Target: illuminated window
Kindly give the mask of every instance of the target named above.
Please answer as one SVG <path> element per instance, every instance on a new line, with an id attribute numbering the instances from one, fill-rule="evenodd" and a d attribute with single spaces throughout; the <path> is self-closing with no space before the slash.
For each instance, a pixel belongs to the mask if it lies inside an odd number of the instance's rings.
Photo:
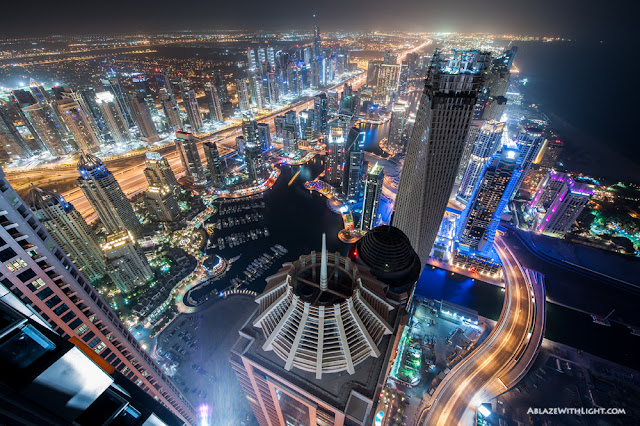
<path id="1" fill-rule="evenodd" d="M 76 331 L 76 332 L 79 336 L 85 333 L 89 328 L 89 326 L 85 324 L 83 324 L 83 325 L 79 327 Z"/>
<path id="2" fill-rule="evenodd" d="M 25 261 L 21 258 L 17 258 L 11 262 L 7 263 L 6 266 L 11 272 L 15 272 L 24 268 L 28 266 L 27 265 Z"/>
<path id="3" fill-rule="evenodd" d="M 38 278 L 31 282 L 31 285 L 37 290 L 41 288 L 46 285 L 42 278 Z"/>

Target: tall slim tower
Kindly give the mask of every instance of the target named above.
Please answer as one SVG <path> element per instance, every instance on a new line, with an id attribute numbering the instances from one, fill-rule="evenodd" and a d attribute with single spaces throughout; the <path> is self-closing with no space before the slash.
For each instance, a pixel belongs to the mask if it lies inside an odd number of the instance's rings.
<path id="1" fill-rule="evenodd" d="M 125 230 L 108 235 L 106 243 L 102 246 L 107 262 L 108 273 L 118 288 L 124 293 L 128 293 L 135 287 L 146 283 L 153 277 L 153 273 L 149 264 L 145 256 L 140 252 L 136 242 L 131 233 Z"/>
<path id="2" fill-rule="evenodd" d="M 343 177 L 343 168 L 345 149 L 345 141 L 342 128 L 337 126 L 332 125 L 326 145 L 325 172 L 324 180 L 331 185 L 335 187 L 339 186 Z"/>
<path id="3" fill-rule="evenodd" d="M 0 265 L 0 290 L 9 292 L 31 307 L 46 320 L 56 332 L 66 339 L 75 338 L 80 345 L 85 345 L 129 380 L 168 408 L 187 423 L 194 424 L 197 420 L 195 410 L 162 370 L 150 357 L 102 298 L 60 248 L 6 180 L 4 174 L 0 168 L 0 217 L 2 225 L 0 229 L 0 251 L 7 260 Z"/>
<path id="4" fill-rule="evenodd" d="M 424 265 L 427 260 L 439 229 L 456 176 L 481 82 L 481 69 L 476 63 L 475 58 L 484 54 L 476 52 L 460 52 L 447 64 L 441 64 L 439 52 L 435 52 L 425 81 L 425 85 L 415 123 L 408 143 L 406 157 L 400 180 L 397 194 L 393 224 L 406 234 Z"/>
<path id="5" fill-rule="evenodd" d="M 179 106 L 173 94 L 168 92 L 165 88 L 160 89 L 159 99 L 161 103 L 166 119 L 170 126 L 174 131 L 183 130 L 183 123 L 180 114 Z"/>
<path id="6" fill-rule="evenodd" d="M 144 174 L 150 186 L 170 187 L 175 190 L 179 188 L 175 175 L 168 162 L 163 156 L 156 152 L 148 151 L 146 154 Z"/>
<path id="7" fill-rule="evenodd" d="M 248 83 L 246 79 L 242 78 L 243 79 L 236 79 L 236 90 L 238 98 L 238 109 L 242 112 L 250 110 L 249 91 Z"/>
<path id="8" fill-rule="evenodd" d="M 270 127 L 268 123 L 257 123 L 257 131 L 258 139 L 260 142 L 263 151 L 270 149 L 271 145 L 271 140 Z"/>
<path id="9" fill-rule="evenodd" d="M 111 76 L 101 81 L 105 89 L 111 92 L 116 99 L 125 118 L 127 122 L 129 127 L 132 127 L 134 124 L 133 118 L 131 114 L 130 108 L 127 96 L 127 93 L 122 86 L 118 77 L 116 76 Z"/>
<path id="10" fill-rule="evenodd" d="M 137 236 L 141 229 L 141 225 L 130 203 L 115 178 L 100 159 L 90 154 L 82 154 L 77 165 L 80 176 L 77 180 L 79 186 L 109 234 L 121 231 L 125 229 L 130 231 Z"/>
<path id="11" fill-rule="evenodd" d="M 202 118 L 196 95 L 195 90 L 191 88 L 191 82 L 188 80 L 182 80 L 180 84 L 182 95 L 183 104 L 187 115 L 188 123 L 190 124 L 192 132 L 198 132 L 203 126 Z"/>
<path id="12" fill-rule="evenodd" d="M 64 131 L 61 129 L 62 125 L 58 120 L 49 104 L 43 102 L 39 102 L 22 108 L 23 113 L 49 152 L 54 156 L 63 156 L 66 152 L 64 138 Z"/>
<path id="13" fill-rule="evenodd" d="M 364 171 L 364 151 L 360 145 L 362 137 L 358 126 L 353 126 L 349 131 L 346 141 L 345 157 L 345 161 L 343 173 L 342 187 L 342 191 L 347 201 L 356 202 L 360 200 L 360 195 L 362 188 L 362 180 Z"/>
<path id="14" fill-rule="evenodd" d="M 223 121 L 222 107 L 221 105 L 216 86 L 213 83 L 209 82 L 205 84 L 204 90 L 209 110 L 209 119 L 213 121 Z"/>
<path id="15" fill-rule="evenodd" d="M 475 187 L 482 171 L 487 162 L 496 152 L 500 146 L 505 124 L 491 120 L 484 123 L 480 128 L 477 136 L 473 144 L 471 154 L 458 191 L 458 197 L 466 202 L 471 196 L 471 194 Z"/>
<path id="16" fill-rule="evenodd" d="M 79 212 L 58 193 L 40 188 L 34 186 L 24 199 L 26 203 L 56 242 L 89 280 L 93 281 L 105 275 L 106 267 L 103 253 L 99 246 L 94 233 Z"/>
<path id="17" fill-rule="evenodd" d="M 534 161 L 540 152 L 544 144 L 545 139 L 543 131 L 541 129 L 533 127 L 524 127 L 518 134 L 516 138 L 516 142 L 518 146 L 522 160 L 521 166 L 523 171 L 518 183 L 517 188 L 521 186 Z M 516 196 L 517 192 L 516 190 L 512 196 L 512 198 Z"/>
<path id="18" fill-rule="evenodd" d="M 316 135 L 327 135 L 328 129 L 328 104 L 327 97 L 326 93 L 322 92 L 314 97 L 314 121 L 315 131 Z"/>
<path id="19" fill-rule="evenodd" d="M 131 135 L 125 118 L 115 98 L 111 92 L 106 91 L 96 93 L 96 102 L 101 112 L 108 129 L 113 138 L 114 142 L 121 143 L 131 140 Z"/>
<path id="20" fill-rule="evenodd" d="M 374 228 L 376 224 L 384 178 L 384 174 L 383 167 L 377 163 L 369 171 L 367 175 L 364 192 L 364 196 L 360 226 L 360 230 L 369 230 Z"/>
<path id="21" fill-rule="evenodd" d="M 251 180 L 258 183 L 262 182 L 264 179 L 266 168 L 264 160 L 262 156 L 262 152 L 260 144 L 256 142 L 247 142 L 245 150 L 245 161 L 247 172 Z"/>
<path id="22" fill-rule="evenodd" d="M 194 134 L 180 131 L 177 131 L 175 140 L 176 148 L 178 152 L 187 177 L 191 178 L 195 181 L 205 181 L 206 179 Z"/>
<path id="23" fill-rule="evenodd" d="M 222 165 L 216 143 L 211 141 L 203 143 L 203 148 L 207 162 L 207 166 L 211 180 L 214 186 L 222 188 L 225 187 L 225 178 L 223 170 Z"/>
<path id="24" fill-rule="evenodd" d="M 160 140 L 156 127 L 153 121 L 151 111 L 144 97 L 143 98 L 140 94 L 130 97 L 131 110 L 134 120 L 136 123 L 141 136 L 142 141 L 149 144 L 156 142 Z M 155 110 L 155 105 L 152 106 Z"/>
<path id="25" fill-rule="evenodd" d="M 472 249 L 481 254 L 486 254 L 491 250 L 498 225 L 501 217 L 521 174 L 519 153 L 517 148 L 504 145 L 500 153 L 493 155 L 483 168 L 467 205 L 460 217 L 458 240 L 460 244 Z"/>
<path id="26" fill-rule="evenodd" d="M 75 100 L 69 98 L 65 98 L 57 101 L 58 110 L 64 122 L 71 133 L 78 150 L 85 153 L 93 153 L 98 151 L 100 147 L 99 140 L 92 127 L 88 117 L 80 106 Z"/>
<path id="27" fill-rule="evenodd" d="M 403 137 L 407 119 L 408 117 L 408 103 L 405 101 L 398 101 L 393 104 L 390 120 L 388 142 L 387 144 L 388 150 L 396 154 L 400 153 L 404 151 L 405 140 Z"/>

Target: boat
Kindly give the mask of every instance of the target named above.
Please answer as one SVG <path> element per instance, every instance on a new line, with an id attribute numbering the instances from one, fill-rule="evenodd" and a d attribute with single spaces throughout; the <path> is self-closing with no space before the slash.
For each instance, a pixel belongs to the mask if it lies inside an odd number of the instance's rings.
<path id="1" fill-rule="evenodd" d="M 610 322 L 607 319 L 597 315 L 591 315 L 592 318 L 594 323 L 595 323 L 606 326 L 611 326 Z"/>

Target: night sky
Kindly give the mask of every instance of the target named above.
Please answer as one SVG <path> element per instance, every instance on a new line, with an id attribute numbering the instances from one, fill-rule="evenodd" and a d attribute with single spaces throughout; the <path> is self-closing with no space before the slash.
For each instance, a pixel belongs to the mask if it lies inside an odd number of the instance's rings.
<path id="1" fill-rule="evenodd" d="M 274 30 L 309 29 L 312 13 L 317 13 L 321 30 L 376 30 L 456 31 L 463 32 L 479 31 L 542 35 L 555 35 L 576 38 L 594 38 L 611 40 L 624 31 L 630 31 L 633 27 L 631 6 L 634 2 L 615 0 L 606 2 L 567 0 L 472 0 L 319 0 L 315 1 L 267 0 L 226 1 L 214 0 L 100 1 L 84 0 L 52 1 L 35 0 L 30 2 L 3 1 L 0 16 L 0 35 L 9 36 L 47 34 L 178 30 L 255 29 Z"/>

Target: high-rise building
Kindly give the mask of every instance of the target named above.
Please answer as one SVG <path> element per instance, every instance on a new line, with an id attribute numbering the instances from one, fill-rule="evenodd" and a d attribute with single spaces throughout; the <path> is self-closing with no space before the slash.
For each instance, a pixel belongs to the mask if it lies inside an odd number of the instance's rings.
<path id="1" fill-rule="evenodd" d="M 55 333 L 42 317 L 6 290 L 0 299 L 0 316 L 4 319 L 0 328 L 0 343 L 5 367 L 0 374 L 0 399 L 3 409 L 0 413 L 0 424 L 25 425 L 35 424 L 87 426 L 97 424 L 115 424 L 128 423 L 133 417 L 141 424 L 153 424 L 159 426 L 181 426 L 185 421 L 174 415 L 142 390 L 138 388 L 110 365 L 96 355 L 91 348 L 76 338 L 67 340 Z"/>
<path id="2" fill-rule="evenodd" d="M 504 145 L 500 153 L 493 155 L 483 168 L 469 200 L 460 217 L 457 237 L 459 244 L 474 250 L 480 254 L 487 254 L 492 248 L 495 234 L 504 210 L 511 197 L 511 193 L 515 191 L 521 173 L 519 153 L 517 148 Z"/>
<path id="3" fill-rule="evenodd" d="M 222 188 L 226 186 L 225 176 L 216 143 L 211 141 L 203 142 L 203 148 L 207 162 L 207 166 L 209 173 L 211 181 L 214 186 Z"/>
<path id="4" fill-rule="evenodd" d="M 145 98 L 139 95 L 130 97 L 131 110 L 134 120 L 138 127 L 138 130 L 141 136 L 141 140 L 146 143 L 151 144 L 159 141 L 160 139 L 155 125 L 153 121 L 151 112 Z M 155 110 L 155 105 L 152 106 Z"/>
<path id="5" fill-rule="evenodd" d="M 319 94 L 314 97 L 314 130 L 316 135 L 322 135 L 326 136 L 328 131 L 328 113 L 327 96 L 324 92 Z"/>
<path id="6" fill-rule="evenodd" d="M 183 128 L 183 123 L 180 114 L 179 106 L 176 100 L 174 95 L 170 93 L 164 89 L 160 89 L 159 99 L 161 103 L 165 117 L 171 128 L 175 131 L 182 130 Z"/>
<path id="7" fill-rule="evenodd" d="M 187 423 L 196 423 L 195 410 L 160 368 L 145 351 L 98 293 L 63 252 L 4 177 L 4 173 L 0 169 L 0 208 L 1 214 L 0 239 L 0 257 L 4 260 L 0 267 L 0 292 L 4 301 L 10 295 L 21 300 L 48 322 L 53 329 L 64 338 L 77 340 L 82 347 L 87 346 L 101 358 L 95 362 L 106 362 L 143 391 L 159 401 Z"/>
<path id="8" fill-rule="evenodd" d="M 388 105 L 398 91 L 399 78 L 400 74 L 400 65 L 384 63 L 380 65 L 377 76 L 377 80 L 374 92 L 374 102 L 384 105 Z"/>
<path id="9" fill-rule="evenodd" d="M 346 140 L 345 160 L 342 183 L 342 192 L 348 202 L 359 202 L 362 188 L 362 183 L 364 171 L 364 151 L 361 142 L 364 137 L 364 133 L 361 133 L 358 126 L 354 126 L 349 129 Z"/>
<path id="10" fill-rule="evenodd" d="M 298 114 L 299 122 L 298 126 L 300 134 L 300 138 L 307 141 L 311 141 L 313 138 L 313 133 L 314 123 L 313 125 L 314 115 L 315 115 L 313 110 L 303 110 Z"/>
<path id="11" fill-rule="evenodd" d="M 62 128 L 62 124 L 57 117 L 50 105 L 44 102 L 39 102 L 22 108 L 23 113 L 46 148 L 53 156 L 61 156 L 66 154 L 66 145 L 64 141 L 64 131 Z M 0 120 L 0 127 L 2 127 L 1 118 Z"/>
<path id="12" fill-rule="evenodd" d="M 5 105 L 8 104 L 4 101 L 0 100 L 0 147 L 4 153 L 3 157 L 4 160 L 26 158 L 32 155 L 32 152 L 24 139 L 5 110 Z"/>
<path id="13" fill-rule="evenodd" d="M 89 280 L 93 281 L 105 275 L 106 267 L 104 256 L 97 241 L 96 236 L 79 212 L 58 193 L 40 188 L 34 186 L 24 200 L 36 217 L 44 226 L 55 241 Z"/>
<path id="14" fill-rule="evenodd" d="M 394 103 L 392 108 L 389 127 L 389 133 L 387 145 L 387 149 L 395 154 L 403 152 L 405 145 L 404 134 L 406 123 L 408 116 L 408 103 L 405 101 L 399 101 Z"/>
<path id="15" fill-rule="evenodd" d="M 98 151 L 100 147 L 100 142 L 87 116 L 80 106 L 75 100 L 68 98 L 57 100 L 57 107 L 63 121 L 70 132 L 78 150 L 84 153 L 93 153 Z"/>
<path id="16" fill-rule="evenodd" d="M 548 171 L 554 168 L 562 151 L 564 147 L 563 142 L 557 139 L 552 140 L 548 140 L 544 148 L 541 159 L 538 163 L 539 168 L 544 171 Z"/>
<path id="17" fill-rule="evenodd" d="M 518 188 L 521 186 L 534 161 L 537 157 L 543 146 L 545 139 L 543 131 L 541 129 L 533 127 L 524 127 L 518 134 L 516 138 L 516 142 L 518 146 L 522 160 L 521 167 L 523 171 L 518 184 Z M 515 198 L 517 191 L 513 195 Z"/>
<path id="18" fill-rule="evenodd" d="M 156 152 L 152 151 L 147 151 L 145 154 L 145 168 L 143 171 L 148 182 L 149 186 L 158 186 L 162 187 L 167 186 L 175 190 L 179 188 L 177 180 L 167 160 L 163 156 Z"/>
<path id="19" fill-rule="evenodd" d="M 205 84 L 204 90 L 209 110 L 209 119 L 213 121 L 223 121 L 222 107 L 220 101 L 217 89 L 213 83 L 209 82 Z"/>
<path id="20" fill-rule="evenodd" d="M 194 134 L 181 131 L 178 131 L 174 134 L 176 135 L 175 144 L 185 171 L 186 176 L 198 182 L 207 180 L 205 175 Z"/>
<path id="21" fill-rule="evenodd" d="M 297 126 L 294 124 L 290 124 L 286 123 L 283 128 L 283 137 L 282 135 L 283 143 L 283 147 L 285 151 L 292 153 L 297 151 L 299 147 L 298 145 L 298 141 Z"/>
<path id="22" fill-rule="evenodd" d="M 376 413 L 375 402 L 386 382 L 389 363 L 394 353 L 394 337 L 399 325 L 401 305 L 386 296 L 387 286 L 368 273 L 361 273 L 354 261 L 337 253 L 327 253 L 325 243 L 321 253 L 313 252 L 285 265 L 274 275 L 268 278 L 266 290 L 256 299 L 260 306 L 240 333 L 240 337 L 231 350 L 230 360 L 259 425 L 316 425 L 370 425 Z"/>
<path id="23" fill-rule="evenodd" d="M 171 96 L 174 96 L 173 88 L 170 80 L 165 70 L 156 70 L 155 74 L 156 89 L 156 93 L 159 95 L 163 89 L 168 94 Z"/>
<path id="24" fill-rule="evenodd" d="M 246 78 L 237 78 L 236 81 L 236 92 L 238 95 L 238 108 L 241 112 L 250 111 L 251 107 L 249 103 L 249 86 Z M 262 82 L 259 86 L 262 87 Z"/>
<path id="25" fill-rule="evenodd" d="M 269 98 L 269 101 L 271 105 L 278 103 L 280 96 L 276 72 L 270 71 L 267 76 L 267 82 Z"/>
<path id="26" fill-rule="evenodd" d="M 145 284 L 153 277 L 153 273 L 145 256 L 140 252 L 135 240 L 129 231 L 120 231 L 107 236 L 106 242 L 102 247 L 104 253 L 107 260 L 107 271 L 116 286 L 124 293 L 129 293 L 134 287 Z"/>
<path id="27" fill-rule="evenodd" d="M 326 145 L 325 172 L 324 180 L 331 185 L 336 188 L 340 186 L 343 175 L 343 168 L 345 149 L 345 141 L 342 127 L 337 126 L 332 123 Z"/>
<path id="28" fill-rule="evenodd" d="M 180 213 L 180 209 L 172 189 L 168 186 L 151 186 L 144 192 L 144 203 L 149 216 L 154 220 L 160 222 L 169 222 L 174 220 Z"/>
<path id="29" fill-rule="evenodd" d="M 133 118 L 131 114 L 127 93 L 122 86 L 118 77 L 116 76 L 111 76 L 101 80 L 104 87 L 107 91 L 111 92 L 117 101 L 122 112 L 126 120 L 129 127 L 133 127 L 134 123 Z"/>
<path id="30" fill-rule="evenodd" d="M 246 142 L 245 155 L 244 154 L 247 173 L 252 181 L 259 183 L 263 181 L 266 173 L 266 166 L 263 158 L 260 144 L 256 142 Z"/>
<path id="31" fill-rule="evenodd" d="M 458 192 L 458 198 L 466 202 L 471 196 L 472 191 L 474 190 L 484 167 L 489 160 L 496 152 L 501 145 L 501 141 L 505 125 L 506 124 L 490 120 L 483 123 L 478 132 L 472 145 L 472 149 Z"/>
<path id="32" fill-rule="evenodd" d="M 250 89 L 253 103 L 256 108 L 260 110 L 265 109 L 266 105 L 265 92 L 263 81 L 260 75 L 253 75 L 250 79 L 251 84 Z M 238 95 L 240 97 L 240 91 Z M 245 111 L 242 108 L 241 111 Z"/>
<path id="33" fill-rule="evenodd" d="M 115 178 L 100 159 L 90 154 L 82 154 L 79 159 L 77 166 L 80 176 L 77 181 L 80 188 L 98 216 L 102 224 L 109 234 L 128 229 L 134 235 L 138 235 L 141 229 L 141 225 L 130 203 Z"/>
<path id="34" fill-rule="evenodd" d="M 314 13 L 313 17 L 314 21 L 314 32 L 312 50 L 313 57 L 316 58 L 321 55 L 321 40 L 320 31 L 316 21 L 316 16 Z"/>
<path id="35" fill-rule="evenodd" d="M 368 62 L 367 74 L 366 79 L 367 77 L 366 84 L 368 88 L 373 89 L 376 87 L 378 79 L 378 75 L 382 61 L 377 60 L 373 60 Z"/>
<path id="36" fill-rule="evenodd" d="M 509 86 L 510 74 L 510 70 L 517 51 L 517 47 L 513 47 L 505 51 L 491 62 L 489 69 L 486 74 L 483 91 L 483 102 L 479 103 L 477 112 L 478 118 L 485 120 L 493 120 L 500 121 L 507 103 L 506 94 Z"/>
<path id="37" fill-rule="evenodd" d="M 408 143 L 404 166 L 401 174 L 395 206 L 393 224 L 406 234 L 420 258 L 422 263 L 426 263 L 440 226 L 457 173 L 481 81 L 481 73 L 473 58 L 482 54 L 478 52 L 469 52 L 468 61 L 456 61 L 455 56 L 449 64 L 440 64 L 440 54 L 435 52 L 425 81 L 425 85 L 415 123 Z"/>
<path id="38" fill-rule="evenodd" d="M 131 140 L 131 135 L 125 118 L 115 98 L 111 92 L 106 91 L 96 93 L 96 103 L 102 114 L 105 124 L 115 143 L 123 143 Z"/>
<path id="39" fill-rule="evenodd" d="M 581 213 L 594 193 L 587 184 L 577 183 L 566 174 L 556 172 L 552 170 L 547 175 L 540 185 L 531 203 L 534 215 L 533 229 L 537 232 L 553 236 L 561 237 L 566 234 Z"/>
<path id="40" fill-rule="evenodd" d="M 376 225 L 380 202 L 382 189 L 384 182 L 384 171 L 382 166 L 377 163 L 368 171 L 365 183 L 363 204 L 362 211 L 362 215 L 359 227 L 362 230 L 368 230 L 373 229 Z"/>
<path id="41" fill-rule="evenodd" d="M 389 50 L 385 50 L 383 60 L 383 64 L 385 64 L 394 65 L 398 63 L 398 57 Z"/>
<path id="42" fill-rule="evenodd" d="M 258 140 L 257 127 L 257 123 L 250 114 L 244 114 L 242 121 L 242 133 L 244 138 L 246 142 L 257 142 Z"/>
<path id="43" fill-rule="evenodd" d="M 271 142 L 270 127 L 268 123 L 257 123 L 257 137 L 262 147 L 262 150 L 265 151 L 269 150 L 271 146 Z"/>
<path id="44" fill-rule="evenodd" d="M 199 132 L 203 125 L 202 118 L 195 90 L 191 86 L 191 82 L 188 80 L 182 80 L 180 83 L 182 94 L 183 105 L 187 115 L 187 119 L 192 132 Z"/>

